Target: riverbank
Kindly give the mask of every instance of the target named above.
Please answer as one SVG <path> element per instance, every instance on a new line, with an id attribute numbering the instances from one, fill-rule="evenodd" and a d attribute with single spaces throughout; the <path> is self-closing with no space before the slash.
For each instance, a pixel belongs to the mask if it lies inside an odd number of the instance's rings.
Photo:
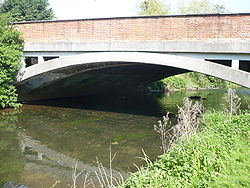
<path id="1" fill-rule="evenodd" d="M 172 150 L 164 155 L 160 156 L 158 160 L 150 164 L 146 167 L 142 167 L 139 171 L 131 175 L 130 178 L 119 188 L 140 187 L 152 187 L 156 188 L 165 187 L 244 187 L 250 187 L 250 157 L 250 113 L 249 111 L 239 115 L 233 116 L 231 122 L 228 116 L 222 112 L 209 112 L 204 115 L 203 118 L 200 132 L 187 141 L 183 141 L 172 149 Z"/>
<path id="2" fill-rule="evenodd" d="M 151 91 L 163 91 L 172 92 L 182 90 L 187 90 L 208 89 L 213 89 L 224 88 L 233 87 L 238 86 L 230 82 L 225 81 L 221 79 L 195 72 L 189 72 L 191 73 L 186 73 L 166 78 L 163 79 L 150 84 L 147 88 Z"/>

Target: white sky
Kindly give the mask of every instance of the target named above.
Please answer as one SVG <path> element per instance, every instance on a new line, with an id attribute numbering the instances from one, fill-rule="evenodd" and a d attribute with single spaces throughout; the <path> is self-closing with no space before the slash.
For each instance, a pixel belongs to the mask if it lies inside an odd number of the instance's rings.
<path id="1" fill-rule="evenodd" d="M 143 0 L 49 0 L 50 5 L 53 9 L 57 18 L 60 19 L 75 19 L 86 18 L 107 17 L 136 16 L 138 4 Z M 217 4 L 221 4 L 225 5 L 228 10 L 232 13 L 238 13 L 238 12 L 242 13 L 246 12 L 250 13 L 250 0 L 212 0 Z M 177 0 L 165 0 L 166 2 L 170 2 L 173 10 L 176 5 Z"/>

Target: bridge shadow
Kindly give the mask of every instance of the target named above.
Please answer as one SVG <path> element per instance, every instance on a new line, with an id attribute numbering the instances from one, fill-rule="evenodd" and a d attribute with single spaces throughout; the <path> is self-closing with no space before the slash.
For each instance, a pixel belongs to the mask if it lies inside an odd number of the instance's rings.
<path id="1" fill-rule="evenodd" d="M 100 111 L 112 112 L 130 114 L 149 116 L 154 116 L 159 117 L 163 115 L 168 111 L 176 111 L 176 104 L 168 104 L 168 108 L 163 106 L 159 101 L 159 100 L 167 96 L 163 93 L 159 92 L 155 93 L 142 93 L 138 93 L 122 94 L 98 94 L 89 96 L 73 98 L 68 98 L 45 100 L 35 101 L 31 101 L 26 104 L 33 105 L 51 106 L 56 107 L 71 108 L 87 110 Z M 180 93 L 175 97 L 182 98 L 185 94 Z"/>
<path id="2" fill-rule="evenodd" d="M 121 94 L 99 94 L 88 96 L 73 98 L 66 98 L 46 100 L 35 101 L 31 101 L 26 104 L 33 105 L 50 106 L 54 107 L 71 108 L 84 110 L 99 111 L 119 113 L 138 115 L 160 117 L 164 116 L 168 111 L 172 115 L 176 114 L 179 106 L 181 106 L 184 97 L 196 96 L 200 96 L 205 97 L 204 105 L 215 108 L 221 106 L 221 104 L 216 102 L 213 96 L 216 95 L 216 98 L 222 98 L 226 92 L 226 89 L 222 89 L 218 90 L 203 90 L 202 93 L 198 90 L 188 91 L 180 91 L 166 94 L 162 92 L 149 93 L 137 92 L 139 93 Z M 245 102 L 245 97 L 246 96 L 250 95 L 250 90 L 245 88 L 240 88 L 236 91 L 244 100 L 242 104 L 246 109 L 249 104 Z"/>

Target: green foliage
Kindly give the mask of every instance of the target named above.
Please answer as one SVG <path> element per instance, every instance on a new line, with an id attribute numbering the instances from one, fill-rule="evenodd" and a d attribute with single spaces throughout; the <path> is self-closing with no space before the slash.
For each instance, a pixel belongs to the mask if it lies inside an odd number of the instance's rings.
<path id="1" fill-rule="evenodd" d="M 150 91 L 155 90 L 164 90 L 165 88 L 165 86 L 163 80 L 158 80 L 160 81 L 156 81 L 154 82 L 149 84 L 148 86 L 149 90 L 152 90 Z"/>
<path id="2" fill-rule="evenodd" d="M 16 103 L 17 99 L 17 96 L 15 87 L 11 85 L 20 66 L 22 55 L 21 49 L 23 48 L 23 42 L 21 38 L 20 37 L 20 33 L 15 30 L 14 29 L 11 25 L 8 25 L 8 20 L 6 16 L 2 14 L 0 14 L 0 108 L 11 107 L 17 107 L 20 105 Z"/>
<path id="3" fill-rule="evenodd" d="M 184 78 L 184 77 L 180 75 L 175 75 L 177 76 L 168 77 L 158 81 L 152 83 L 148 85 L 149 90 L 156 90 L 169 91 L 180 89 L 187 89 L 188 87 L 189 81 Z"/>
<path id="4" fill-rule="evenodd" d="M 238 116 L 233 116 L 232 121 L 228 121 L 228 117 L 222 112 L 208 112 L 203 118 L 203 122 L 202 131 L 187 141 L 183 141 L 169 152 L 162 156 L 155 162 L 146 167 L 142 168 L 136 173 L 131 175 L 131 177 L 122 185 L 119 187 L 152 187 L 156 188 L 165 187 L 237 187 L 250 187 L 249 177 L 250 179 L 250 161 L 249 157 L 250 151 L 249 137 L 250 125 L 250 114 L 246 113 Z"/>
<path id="5" fill-rule="evenodd" d="M 191 80 L 195 83 L 196 87 L 193 88 L 219 88 L 224 87 L 226 86 L 226 82 L 224 80 L 211 76 L 206 75 L 196 72 L 192 72 L 187 74 L 189 75 L 187 76 L 191 77 Z"/>
<path id="6" fill-rule="evenodd" d="M 184 0 L 181 0 L 178 4 L 178 12 L 181 14 L 198 14 L 215 13 L 224 13 L 228 12 L 225 7 L 224 5 L 213 4 L 210 0 L 191 0 L 187 2 L 189 3 L 185 3 Z"/>
<path id="7" fill-rule="evenodd" d="M 211 0 L 189 0 L 191 1 L 180 0 L 177 5 L 177 9 L 176 13 L 179 14 L 196 14 L 217 13 L 228 13 L 228 11 L 224 5 L 211 3 Z M 142 0 L 139 6 L 138 14 L 141 15 L 163 15 L 170 14 L 170 5 L 165 3 L 163 0 Z"/>
<path id="8" fill-rule="evenodd" d="M 229 12 L 224 5 L 215 4 L 213 7 L 213 13 L 228 13 Z"/>
<path id="9" fill-rule="evenodd" d="M 45 20 L 50 20 L 54 18 L 55 18 L 52 8 L 48 8 L 49 5 L 48 0 L 6 0 L 4 2 L 0 8 L 0 13 L 9 13 L 13 21 L 26 21 Z"/>
<path id="10" fill-rule="evenodd" d="M 219 88 L 223 88 L 231 86 L 233 86 L 233 84 L 231 83 L 215 77 L 206 75 L 199 73 L 195 72 L 192 72 L 188 73 L 177 75 L 170 77 L 168 77 L 150 84 L 149 86 L 148 86 L 150 90 L 173 90 L 188 89 L 192 89 Z"/>
<path id="11" fill-rule="evenodd" d="M 167 88 L 171 90 L 172 89 L 181 89 L 186 88 L 188 83 L 186 79 L 182 77 L 177 75 L 178 76 L 174 76 L 172 77 L 166 78 L 162 80 L 164 84 Z"/>
<path id="12" fill-rule="evenodd" d="M 145 0 L 140 3 L 139 8 L 138 14 L 141 15 L 162 15 L 169 14 L 169 9 L 168 5 L 164 2 L 159 0 Z"/>

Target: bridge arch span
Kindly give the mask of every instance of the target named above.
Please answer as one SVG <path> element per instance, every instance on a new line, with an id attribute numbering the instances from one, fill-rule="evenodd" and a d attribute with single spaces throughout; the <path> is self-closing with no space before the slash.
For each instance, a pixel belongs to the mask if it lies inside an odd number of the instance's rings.
<path id="1" fill-rule="evenodd" d="M 92 52 L 55 59 L 39 64 L 34 65 L 27 68 L 18 74 L 16 84 L 20 98 L 20 100 L 35 100 L 65 97 L 72 97 L 85 95 L 112 90 L 123 90 L 140 85 L 144 85 L 150 82 L 158 80 L 162 78 L 190 71 L 198 72 L 217 77 L 250 88 L 250 73 L 243 71 L 234 69 L 230 67 L 203 60 L 173 55 L 156 53 L 136 52 Z"/>

